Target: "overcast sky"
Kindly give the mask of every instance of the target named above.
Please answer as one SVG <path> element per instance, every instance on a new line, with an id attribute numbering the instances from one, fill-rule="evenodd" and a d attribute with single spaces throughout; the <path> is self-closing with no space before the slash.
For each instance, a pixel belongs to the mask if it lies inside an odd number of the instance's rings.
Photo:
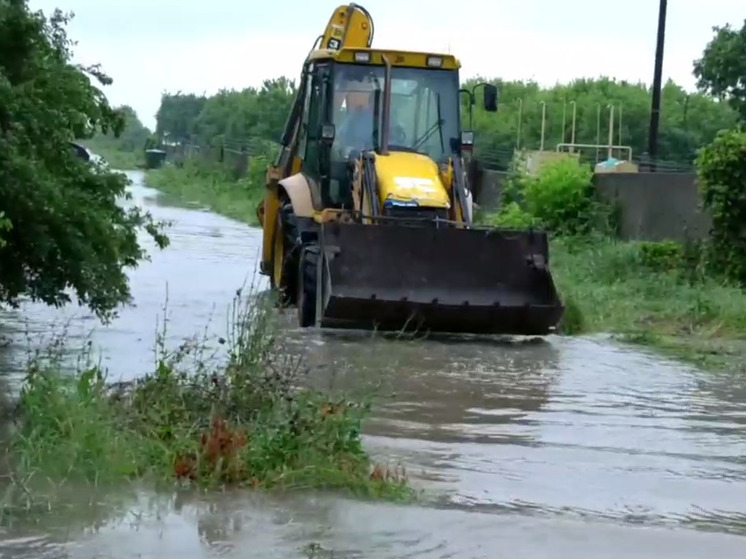
<path id="1" fill-rule="evenodd" d="M 161 91 L 212 94 L 221 88 L 239 88 L 260 85 L 264 79 L 285 75 L 296 80 L 307 52 L 340 0 L 285 0 L 281 2 L 250 0 L 30 0 L 30 7 L 49 13 L 56 7 L 76 13 L 68 32 L 77 43 L 75 61 L 101 64 L 115 82 L 104 90 L 113 104 L 131 104 L 145 124 L 153 129 Z M 373 46 L 417 50 L 450 52 L 461 59 L 463 79 L 476 75 L 509 79 L 534 79 L 543 84 L 569 81 L 574 78 L 604 75 L 634 81 L 652 82 L 658 7 L 658 0 L 458 0 L 359 0 L 371 12 L 377 28 Z M 746 18 L 746 0 L 669 0 L 664 74 L 689 89 L 693 89 L 692 63 L 712 36 L 712 26 L 730 23 L 740 26 Z"/>

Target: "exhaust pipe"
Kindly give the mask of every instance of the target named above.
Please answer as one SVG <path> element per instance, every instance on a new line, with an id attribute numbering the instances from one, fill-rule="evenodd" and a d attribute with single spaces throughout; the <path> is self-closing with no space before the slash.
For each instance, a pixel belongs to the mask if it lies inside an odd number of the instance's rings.
<path id="1" fill-rule="evenodd" d="M 391 95 L 391 73 L 392 67 L 388 58 L 383 54 L 382 59 L 385 65 L 385 78 L 384 95 L 382 111 L 382 129 L 379 153 L 382 155 L 388 155 L 390 119 Z"/>

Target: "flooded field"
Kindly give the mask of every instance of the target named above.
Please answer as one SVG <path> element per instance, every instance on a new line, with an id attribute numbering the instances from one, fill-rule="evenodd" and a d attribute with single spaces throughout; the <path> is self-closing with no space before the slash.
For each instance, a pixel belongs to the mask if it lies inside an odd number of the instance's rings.
<path id="1" fill-rule="evenodd" d="M 233 493 L 157 497 L 146 492 L 107 496 L 78 495 L 65 507 L 32 524 L 16 524 L 0 533 L 0 557 L 120 558 L 139 557 L 382 557 L 465 558 L 626 557 L 683 558 L 707 556 L 742 557 L 746 527 L 746 380 L 735 375 L 706 373 L 596 338 L 519 341 L 446 338 L 411 341 L 371 338 L 370 334 L 300 331 L 286 319 L 290 351 L 306 354 L 313 382 L 356 391 L 377 390 L 381 400 L 366 428 L 366 443 L 379 459 L 405 463 L 413 483 L 427 491 L 421 504 L 401 506 L 356 501 L 325 495 Z M 237 288 L 254 277 L 261 232 L 207 212 L 172 205 L 142 184 L 142 174 L 132 172 L 134 203 L 144 204 L 159 219 L 172 220 L 171 246 L 131 274 L 136 307 L 124 310 L 114 324 L 104 329 L 76 307 L 58 313 L 36 304 L 0 317 L 0 336 L 10 340 L 0 351 L 4 383 L 13 388 L 22 369 L 27 334 L 38 343 L 39 335 L 67 321 L 71 338 L 81 345 L 91 328 L 113 378 L 129 379 L 152 368 L 155 331 L 168 293 L 168 338 L 171 345 L 205 328 L 223 335 L 227 310 Z"/>

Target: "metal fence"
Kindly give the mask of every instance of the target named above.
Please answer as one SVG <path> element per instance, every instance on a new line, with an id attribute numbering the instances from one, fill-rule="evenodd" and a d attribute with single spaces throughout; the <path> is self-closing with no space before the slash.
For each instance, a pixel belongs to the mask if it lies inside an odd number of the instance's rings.
<path id="1" fill-rule="evenodd" d="M 180 162 L 186 159 L 195 158 L 224 165 L 238 178 L 245 177 L 248 172 L 250 159 L 255 156 L 268 156 L 273 159 L 280 148 L 278 144 L 259 137 L 239 140 L 233 139 L 224 141 L 217 145 L 210 145 L 196 141 L 185 141 L 164 146 L 169 161 Z M 652 159 L 643 154 L 634 156 L 630 160 L 636 164 L 641 172 L 690 173 L 694 171 L 693 162 L 685 159 Z M 499 171 L 508 171 L 515 154 L 515 149 L 482 149 L 476 148 L 475 156 L 486 170 Z M 579 149 L 580 160 L 593 166 L 607 158 L 608 150 L 607 146 L 599 146 L 591 149 Z M 614 154 L 620 159 L 626 159 L 626 155 Z"/>

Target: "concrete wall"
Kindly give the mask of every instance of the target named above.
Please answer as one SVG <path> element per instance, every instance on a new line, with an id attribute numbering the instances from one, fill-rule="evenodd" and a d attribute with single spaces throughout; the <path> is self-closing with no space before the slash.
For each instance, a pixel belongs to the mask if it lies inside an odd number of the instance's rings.
<path id="1" fill-rule="evenodd" d="M 649 241 L 699 239 L 707 236 L 711 225 L 710 216 L 700 210 L 700 197 L 695 175 L 688 173 L 606 173 L 595 175 L 594 182 L 600 196 L 610 201 L 619 203 L 621 210 L 621 227 L 620 236 L 625 239 L 636 239 Z"/>
<path id="2" fill-rule="evenodd" d="M 480 177 L 476 180 L 481 180 L 481 189 L 476 199 L 477 203 L 483 208 L 487 210 L 495 210 L 499 207 L 500 197 L 502 190 L 502 185 L 507 177 L 507 173 L 499 171 L 483 170 Z M 470 178 L 470 184 L 474 184 L 476 179 Z"/>
<path id="3" fill-rule="evenodd" d="M 695 175 L 687 173 L 604 173 L 594 175 L 594 182 L 600 197 L 619 204 L 621 211 L 620 236 L 625 239 L 650 240 L 648 241 L 697 239 L 707 236 L 711 223 L 709 216 L 700 210 L 700 199 Z M 502 172 L 484 170 L 482 188 L 477 202 L 485 209 L 497 210 L 502 185 L 507 175 Z"/>

